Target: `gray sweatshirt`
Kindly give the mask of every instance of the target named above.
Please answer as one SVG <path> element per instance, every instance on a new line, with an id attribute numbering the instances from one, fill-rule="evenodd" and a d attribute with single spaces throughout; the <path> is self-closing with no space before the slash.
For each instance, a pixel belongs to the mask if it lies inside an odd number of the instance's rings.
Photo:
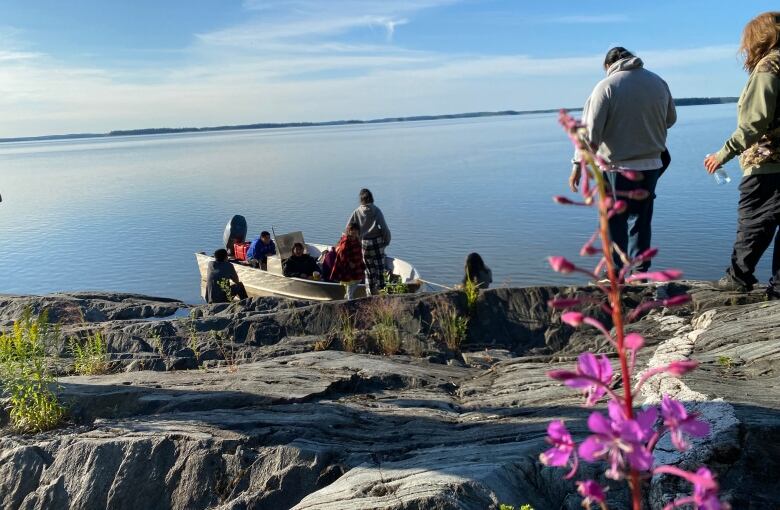
<path id="1" fill-rule="evenodd" d="M 360 227 L 360 231 L 361 239 L 365 239 L 382 238 L 385 246 L 390 245 L 391 235 L 390 230 L 386 223 L 382 212 L 378 207 L 373 204 L 361 205 L 356 209 L 353 212 L 347 223 L 347 227 L 352 223 L 357 223 Z"/>
<path id="2" fill-rule="evenodd" d="M 643 68 L 643 61 L 636 56 L 616 61 L 608 70 L 606 78 L 598 83 L 585 104 L 582 118 L 587 127 L 590 141 L 598 147 L 598 153 L 614 166 L 639 170 L 648 170 L 662 167 L 660 157 L 666 146 L 667 129 L 676 122 L 676 112 L 672 97 L 666 82 L 655 74 Z M 579 162 L 580 158 L 576 152 L 574 160 Z"/>

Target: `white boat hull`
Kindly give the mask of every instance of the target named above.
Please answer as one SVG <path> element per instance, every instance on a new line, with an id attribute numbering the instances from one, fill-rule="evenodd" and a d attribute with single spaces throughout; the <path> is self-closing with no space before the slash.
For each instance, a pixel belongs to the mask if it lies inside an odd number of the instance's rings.
<path id="1" fill-rule="evenodd" d="M 320 301 L 327 301 L 345 299 L 345 287 L 338 283 L 286 277 L 281 274 L 281 264 L 278 257 L 269 257 L 268 271 L 252 267 L 235 261 L 231 261 L 249 296 L 256 297 L 273 295 L 291 298 Z M 414 267 L 402 260 L 391 257 L 386 257 L 386 267 L 391 274 L 398 275 L 407 286 L 410 293 L 417 292 L 421 286 L 418 273 Z M 201 278 L 201 296 L 205 298 L 205 287 L 209 262 L 214 260 L 213 256 L 202 253 L 195 253 Z M 327 245 L 307 244 L 308 253 L 317 258 L 322 250 L 329 248 Z M 359 284 L 355 292 L 355 297 L 364 297 L 366 293 L 364 284 Z"/>

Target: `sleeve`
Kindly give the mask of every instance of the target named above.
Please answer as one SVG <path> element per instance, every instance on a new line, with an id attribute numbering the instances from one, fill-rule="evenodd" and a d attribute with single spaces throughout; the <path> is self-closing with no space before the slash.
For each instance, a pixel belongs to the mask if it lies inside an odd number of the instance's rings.
<path id="1" fill-rule="evenodd" d="M 231 280 L 235 283 L 239 283 L 239 278 L 233 264 L 229 264 L 230 270 L 230 274 L 229 276 Z"/>
<path id="2" fill-rule="evenodd" d="M 667 84 L 667 90 L 669 93 L 669 97 L 667 109 L 666 121 L 666 125 L 667 129 L 672 127 L 676 123 L 677 119 L 676 108 L 674 102 L 674 98 L 669 90 Z"/>
<path id="3" fill-rule="evenodd" d="M 590 96 L 585 102 L 582 113 L 582 119 L 585 119 L 589 113 L 590 107 Z M 572 159 L 572 164 L 576 164 L 580 162 L 581 158 L 580 151 L 575 147 L 574 151 L 574 155 Z M 464 284 L 465 282 L 465 276 L 464 278 Z"/>
<path id="4" fill-rule="evenodd" d="M 383 214 L 381 210 L 377 209 L 377 220 L 382 230 L 383 234 L 383 241 L 386 246 L 390 244 L 391 238 L 391 232 L 386 222 Z"/>
<path id="5" fill-rule="evenodd" d="M 737 128 L 721 149 L 715 156 L 719 163 L 723 164 L 745 151 L 749 147 L 757 142 L 767 131 L 775 116 L 777 98 L 780 93 L 780 78 L 770 73 L 757 72 L 749 80 L 742 97 L 742 102 L 739 110 Z"/>
<path id="6" fill-rule="evenodd" d="M 358 223 L 359 224 L 357 217 L 357 210 L 356 208 L 350 216 L 344 229 L 344 232 L 347 232 L 350 224 L 354 223 Z"/>
<path id="7" fill-rule="evenodd" d="M 608 118 L 609 104 L 609 93 L 608 88 L 600 83 L 596 86 L 584 105 L 582 118 L 582 122 L 586 125 L 588 138 L 591 143 L 597 147 L 602 143 L 604 130 Z M 575 156 L 572 162 L 579 162 L 581 158 L 579 151 L 575 149 Z"/>

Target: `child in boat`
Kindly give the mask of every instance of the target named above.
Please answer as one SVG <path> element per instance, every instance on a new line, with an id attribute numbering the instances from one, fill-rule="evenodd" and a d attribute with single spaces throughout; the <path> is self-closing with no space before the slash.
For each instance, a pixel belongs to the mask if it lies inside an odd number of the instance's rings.
<path id="1" fill-rule="evenodd" d="M 247 262 L 253 267 L 258 267 L 263 270 L 267 270 L 267 256 L 276 254 L 276 248 L 274 243 L 271 239 L 270 233 L 264 230 L 251 244 L 247 252 Z"/>
<path id="2" fill-rule="evenodd" d="M 297 242 L 293 245 L 292 254 L 284 263 L 283 270 L 283 275 L 287 277 L 292 277 L 310 279 L 317 279 L 320 275 L 320 269 L 314 257 L 304 253 L 304 247 L 302 243 Z"/>
<path id="3" fill-rule="evenodd" d="M 350 300 L 354 298 L 354 293 L 357 286 L 364 278 L 365 268 L 363 260 L 362 248 L 360 240 L 360 226 L 356 223 L 350 223 L 346 231 L 342 236 L 335 250 L 336 256 L 334 267 L 329 277 L 331 281 L 337 281 L 342 283 L 346 287 L 345 299 Z"/>
<path id="4" fill-rule="evenodd" d="M 479 254 L 473 252 L 468 255 L 466 259 L 464 272 L 465 272 L 462 283 L 465 285 L 467 280 L 470 280 L 474 283 L 481 289 L 487 289 L 492 281 L 492 272 L 489 267 L 487 267 Z"/>
<path id="5" fill-rule="evenodd" d="M 248 297 L 243 283 L 241 283 L 234 267 L 228 260 L 228 253 L 226 249 L 219 249 L 214 252 L 214 261 L 209 262 L 206 283 L 205 298 L 208 304 L 229 302 L 232 297 L 239 297 L 239 299 L 245 299 Z M 229 286 L 230 295 L 229 297 L 226 291 Z"/>

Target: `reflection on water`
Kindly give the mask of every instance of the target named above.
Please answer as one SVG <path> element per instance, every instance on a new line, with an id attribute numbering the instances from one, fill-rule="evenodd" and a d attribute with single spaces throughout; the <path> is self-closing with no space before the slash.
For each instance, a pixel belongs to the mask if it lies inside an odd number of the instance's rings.
<path id="1" fill-rule="evenodd" d="M 388 253 L 412 262 L 426 279 L 450 285 L 460 279 L 466 253 L 479 251 L 492 269 L 495 282 L 516 285 L 571 281 L 548 271 L 544 258 L 551 254 L 575 255 L 595 224 L 592 210 L 556 206 L 549 197 L 565 192 L 571 149 L 553 114 L 411 123 L 151 136 L 85 140 L 0 144 L 0 292 L 37 293 L 83 289 L 135 291 L 199 302 L 199 280 L 193 252 L 218 248 L 224 223 L 235 213 L 246 215 L 252 236 L 273 226 L 277 232 L 301 230 L 309 242 L 336 243 L 362 187 L 370 187 L 384 212 L 394 237 Z M 716 151 L 733 128 L 735 105 L 680 107 L 679 122 L 670 132 L 671 167 L 658 184 L 654 243 L 662 248 L 658 264 L 682 267 L 691 278 L 718 278 L 728 261 L 736 225 L 737 180 L 720 187 L 702 169 L 703 154 Z M 736 163 L 726 169 L 738 178 Z"/>

